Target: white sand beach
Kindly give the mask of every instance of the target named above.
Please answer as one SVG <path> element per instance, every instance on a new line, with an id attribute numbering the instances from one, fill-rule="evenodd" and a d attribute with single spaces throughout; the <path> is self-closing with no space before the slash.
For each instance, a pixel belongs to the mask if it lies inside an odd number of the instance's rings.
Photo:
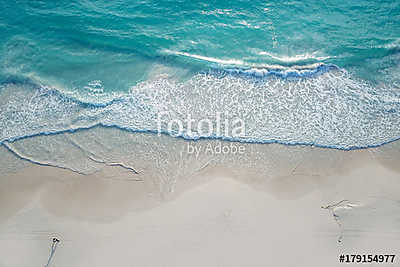
<path id="1" fill-rule="evenodd" d="M 116 166 L 105 166 L 95 173 L 84 175 L 58 168 L 28 164 L 20 170 L 7 174 L 0 179 L 0 249 L 1 253 L 0 266 L 44 266 L 50 254 L 51 238 L 56 237 L 61 240 L 49 266 L 99 267 L 112 266 L 305 266 L 344 266 L 339 261 L 339 254 L 400 254 L 400 177 L 398 143 L 392 143 L 380 148 L 347 152 L 307 147 L 288 147 L 280 145 L 245 145 L 252 148 L 253 166 L 240 165 L 234 160 L 207 166 L 191 174 L 176 179 L 172 190 L 163 195 L 159 182 L 145 170 L 138 174 Z M 287 152 L 287 159 L 273 157 L 275 164 L 267 170 L 268 161 L 255 158 L 255 150 L 264 151 L 268 149 Z M 334 204 L 342 200 L 347 200 L 351 207 L 347 209 L 336 209 L 339 225 L 330 211 L 320 207 Z M 308 151 L 299 159 L 294 156 L 299 151 Z M 260 162 L 265 161 L 265 167 Z"/>
<path id="2" fill-rule="evenodd" d="M 400 1 L 256 1 L 104 1 L 2 1 L 0 8 L 0 267 L 289 267 L 400 266 Z"/>

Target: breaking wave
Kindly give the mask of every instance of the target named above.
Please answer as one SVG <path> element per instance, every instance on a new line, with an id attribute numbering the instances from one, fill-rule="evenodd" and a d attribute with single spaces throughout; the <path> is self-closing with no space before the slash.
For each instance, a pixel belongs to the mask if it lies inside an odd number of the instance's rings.
<path id="1" fill-rule="evenodd" d="M 111 97 L 107 96 L 72 95 L 52 87 L 27 83 L 11 83 L 3 84 L 0 90 L 0 142 L 5 143 L 32 136 L 47 135 L 90 128 L 96 126 L 114 127 L 135 132 L 158 132 L 157 118 L 162 112 L 161 132 L 168 133 L 167 122 L 171 120 L 185 121 L 189 113 L 194 122 L 203 119 L 214 120 L 217 113 L 228 119 L 241 118 L 245 123 L 245 136 L 235 137 L 225 133 L 226 124 L 219 134 L 204 135 L 195 128 L 189 130 L 186 125 L 179 136 L 186 139 L 213 138 L 242 142 L 294 144 L 312 145 L 346 150 L 376 146 L 398 139 L 400 135 L 400 93 L 388 87 L 378 88 L 366 82 L 353 78 L 351 74 L 335 66 L 322 64 L 312 69 L 291 70 L 251 69 L 229 69 L 196 74 L 187 81 L 177 81 L 166 75 L 161 75 L 133 86 L 129 93 Z"/>

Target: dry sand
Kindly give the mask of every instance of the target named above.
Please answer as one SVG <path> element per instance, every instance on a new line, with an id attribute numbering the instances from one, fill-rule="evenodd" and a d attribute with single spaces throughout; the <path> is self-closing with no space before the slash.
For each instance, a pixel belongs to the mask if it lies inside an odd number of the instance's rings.
<path id="1" fill-rule="evenodd" d="M 64 267 L 157 266 L 275 266 L 317 267 L 344 266 L 337 261 L 340 254 L 395 254 L 400 257 L 400 161 L 395 144 L 385 148 L 348 152 L 329 150 L 322 150 L 292 166 L 282 164 L 265 180 L 261 169 L 239 166 L 235 169 L 224 164 L 201 168 L 187 179 L 175 185 L 174 191 L 167 195 L 161 194 L 159 184 L 144 174 L 133 175 L 124 169 L 108 166 L 93 174 L 82 175 L 58 168 L 29 165 L 22 170 L 0 177 L 0 266 L 44 266 L 49 256 L 52 236 L 62 239 L 50 266 Z M 337 210 L 341 227 L 335 221 L 330 211 L 320 207 L 345 199 L 354 204 L 352 209 Z M 341 160 L 332 162 L 333 154 L 341 154 Z M 400 258 L 396 258 L 396 263 L 388 265 L 395 266 L 399 264 Z M 273 145 L 288 150 L 296 148 Z M 337 242 L 341 232 L 343 236 L 342 242 Z M 383 266 L 386 264 L 374 264 L 368 266 Z"/>

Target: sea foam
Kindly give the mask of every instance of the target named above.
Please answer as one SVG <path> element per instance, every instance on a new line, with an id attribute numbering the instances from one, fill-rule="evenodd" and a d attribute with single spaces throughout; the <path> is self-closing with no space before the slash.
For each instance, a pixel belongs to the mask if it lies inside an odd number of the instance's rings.
<path id="1" fill-rule="evenodd" d="M 179 82 L 164 75 L 147 80 L 132 87 L 129 93 L 119 95 L 113 98 L 105 97 L 103 102 L 99 97 L 95 102 L 90 96 L 78 95 L 73 96 L 48 86 L 37 86 L 21 84 L 6 84 L 2 86 L 1 95 L 0 126 L 1 130 L 0 143 L 9 142 L 30 136 L 54 134 L 99 126 L 115 127 L 136 132 L 157 132 L 157 115 L 161 112 L 166 113 L 164 120 L 185 120 L 188 114 L 196 121 L 203 119 L 213 119 L 216 113 L 222 113 L 227 119 L 240 118 L 245 122 L 246 136 L 234 137 L 227 135 L 218 135 L 204 136 L 192 128 L 193 136 L 186 135 L 189 129 L 184 129 L 180 137 L 189 139 L 210 138 L 243 142 L 295 144 L 303 144 L 342 149 L 364 148 L 383 144 L 398 139 L 400 135 L 400 101 L 399 92 L 388 87 L 379 88 L 356 78 L 344 70 L 327 65 L 321 65 L 313 69 L 289 71 L 269 70 L 261 70 L 261 74 L 253 70 L 231 69 L 198 73 L 187 81 Z M 164 123 L 161 132 L 168 133 Z"/>

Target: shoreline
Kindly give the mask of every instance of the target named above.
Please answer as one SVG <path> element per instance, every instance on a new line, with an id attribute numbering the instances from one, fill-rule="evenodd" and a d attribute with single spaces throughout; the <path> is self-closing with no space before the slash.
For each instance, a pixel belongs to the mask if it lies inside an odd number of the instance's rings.
<path id="1" fill-rule="evenodd" d="M 166 261 L 172 266 L 265 266 L 266 262 L 276 266 L 341 266 L 337 256 L 344 253 L 376 253 L 397 254 L 400 240 L 397 224 L 400 212 L 400 173 L 397 143 L 369 150 L 343 151 L 306 147 L 291 147 L 277 144 L 267 145 L 246 144 L 246 154 L 235 157 L 221 156 L 215 162 L 210 155 L 182 155 L 182 146 L 189 142 L 163 137 L 135 134 L 122 143 L 121 151 L 135 150 L 129 163 L 138 170 L 138 175 L 119 166 L 102 165 L 92 173 L 83 175 L 54 167 L 30 165 L 1 178 L 0 250 L 11 257 L 0 260 L 0 266 L 29 265 L 42 265 L 46 262 L 51 238 L 55 236 L 61 240 L 53 259 L 55 266 L 105 266 L 116 265 L 164 266 Z M 342 229 L 335 221 L 329 210 L 323 210 L 321 206 L 333 204 L 346 199 L 355 205 L 353 209 L 338 211 Z M 117 133 L 104 131 L 95 134 L 112 143 L 102 145 L 106 148 L 118 148 L 109 140 Z M 23 148 L 36 147 L 47 138 L 37 142 L 20 144 Z M 119 132 L 118 143 L 127 136 Z M 74 154 L 78 163 L 82 161 L 81 155 Z M 194 143 L 209 144 L 206 139 Z M 97 150 L 98 155 L 105 156 L 104 151 Z M 342 232 L 343 238 L 339 244 L 338 239 Z M 70 138 L 60 136 L 58 141 Z M 84 144 L 90 148 L 94 144 Z"/>
<path id="2" fill-rule="evenodd" d="M 148 130 L 134 130 L 113 125 L 100 124 L 91 125 L 91 126 L 67 129 L 53 132 L 44 132 L 36 134 L 5 139 L 0 141 L 0 145 L 7 148 L 7 144 L 11 144 L 22 140 L 40 137 L 54 136 L 66 134 L 71 134 L 93 130 L 100 128 L 107 129 L 111 129 L 125 132 L 131 134 L 153 134 L 158 136 L 162 135 L 171 138 L 176 138 L 185 141 L 192 142 L 208 140 L 209 141 L 213 141 L 228 142 L 244 144 L 269 145 L 274 144 L 286 146 L 306 146 L 324 149 L 330 149 L 342 151 L 355 151 L 382 147 L 389 144 L 400 142 L 400 137 L 395 138 L 378 144 L 374 144 L 363 146 L 353 146 L 343 147 L 332 145 L 323 145 L 311 142 L 310 143 L 304 142 L 287 142 L 273 139 L 264 141 L 249 139 L 245 139 L 212 135 L 205 137 L 192 137 L 184 135 L 174 136 L 168 131 Z"/>

